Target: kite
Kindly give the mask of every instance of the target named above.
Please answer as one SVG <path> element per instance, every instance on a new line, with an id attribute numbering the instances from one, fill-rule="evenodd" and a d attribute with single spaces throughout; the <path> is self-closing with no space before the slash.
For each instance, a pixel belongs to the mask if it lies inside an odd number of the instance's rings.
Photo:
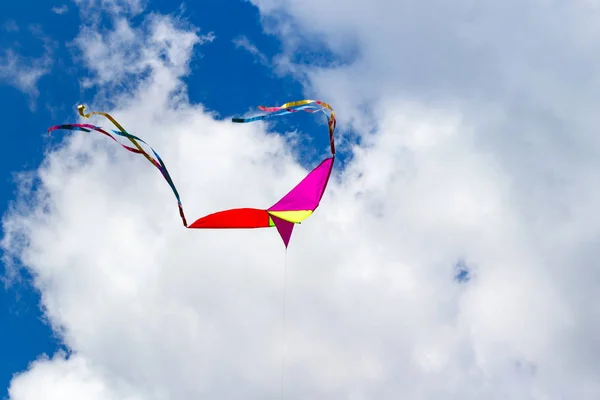
<path id="1" fill-rule="evenodd" d="M 328 124 L 331 156 L 324 160 L 290 191 L 272 206 L 266 209 L 248 208 L 239 208 L 226 210 L 210 214 L 196 220 L 192 224 L 188 225 L 179 194 L 165 164 L 156 151 L 144 141 L 138 137 L 127 132 L 110 114 L 102 112 L 95 112 L 85 113 L 85 106 L 79 104 L 78 111 L 83 118 L 89 118 L 93 115 L 101 115 L 107 118 L 118 130 L 109 130 L 90 124 L 67 124 L 50 127 L 48 133 L 57 130 L 74 130 L 86 132 L 96 131 L 109 137 L 130 152 L 142 155 L 159 170 L 171 188 L 177 200 L 179 212 L 184 226 L 189 229 L 246 229 L 275 227 L 287 249 L 295 223 L 299 224 L 313 213 L 319 205 L 328 183 L 335 159 L 334 133 L 336 126 L 336 120 L 334 111 L 329 104 L 315 100 L 302 100 L 284 104 L 278 107 L 257 107 L 266 114 L 245 118 L 233 118 L 231 122 L 240 123 L 247 123 L 263 120 L 275 116 L 279 116 L 301 111 L 312 113 L 322 112 L 328 117 Z M 113 134 L 128 139 L 134 147 L 120 143 Z M 140 146 L 141 142 L 150 148 L 152 155 L 148 153 Z"/>

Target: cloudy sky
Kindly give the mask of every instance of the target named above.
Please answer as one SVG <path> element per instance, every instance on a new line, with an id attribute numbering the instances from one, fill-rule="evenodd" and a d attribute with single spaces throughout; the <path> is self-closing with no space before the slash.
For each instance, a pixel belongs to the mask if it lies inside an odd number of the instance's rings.
<path id="1" fill-rule="evenodd" d="M 289 399 L 600 399 L 600 212 L 600 115 L 597 111 L 600 98 L 600 6 L 594 1 L 439 1 L 369 0 L 213 0 L 179 3 L 163 0 L 74 0 L 69 2 L 24 0 L 0 4 L 0 102 L 3 125 L 0 192 L 3 207 L 0 373 L 4 397 L 9 400 L 58 400 L 275 399 L 281 395 L 281 366 L 285 354 L 284 396 Z M 232 125 L 229 118 L 306 97 L 330 102 L 338 117 L 338 157 L 328 189 L 317 212 L 295 230 L 287 254 L 275 230 L 197 231 L 182 228 L 173 194 L 156 169 L 101 135 L 45 131 L 51 125 L 82 122 L 75 111 L 78 103 L 111 113 L 132 133 L 145 139 L 164 158 L 179 190 L 189 220 L 229 207 L 268 207 L 328 154 L 327 129 L 323 115 L 298 114 L 265 124 Z M 282 311 L 284 282 L 288 281 L 284 340 Z M 92 122 L 111 127 L 99 117 Z"/>

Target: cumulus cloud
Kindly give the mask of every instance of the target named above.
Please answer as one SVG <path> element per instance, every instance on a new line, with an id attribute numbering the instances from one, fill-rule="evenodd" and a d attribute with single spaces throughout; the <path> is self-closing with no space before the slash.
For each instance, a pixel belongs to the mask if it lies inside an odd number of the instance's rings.
<path id="1" fill-rule="evenodd" d="M 477 123 L 495 123 L 502 130 L 516 131 L 531 118 L 562 121 L 557 124 L 549 122 L 543 129 L 552 129 L 563 137 L 571 133 L 559 130 L 563 122 L 576 123 L 583 118 L 596 126 L 595 96 L 600 90 L 594 76 L 598 63 L 598 58 L 592 46 L 599 34 L 595 21 L 598 11 L 591 3 L 578 1 L 563 4 L 533 0 L 526 3 L 511 1 L 490 5 L 470 0 L 448 3 L 427 0 L 416 5 L 390 0 L 378 0 L 366 3 L 339 1 L 331 1 L 324 4 L 315 0 L 299 3 L 292 1 L 252 0 L 261 11 L 266 29 L 282 38 L 287 49 L 280 63 L 306 81 L 308 92 L 318 95 L 325 95 L 337 104 L 342 117 L 359 124 L 365 109 L 375 109 L 389 98 L 402 98 L 445 107 L 457 105 L 464 106 L 458 111 L 484 114 Z M 294 63 L 296 52 L 307 48 L 311 50 L 326 48 L 344 63 L 315 67 L 309 63 Z M 516 135 L 515 148 L 527 140 L 543 140 L 533 129 L 527 129 L 527 134 Z M 583 132 L 591 134 L 588 124 Z M 501 113 L 513 114 L 506 118 Z"/>
<path id="2" fill-rule="evenodd" d="M 184 21 L 171 16 L 165 17 L 151 15 L 145 19 L 143 26 L 133 28 L 126 17 L 115 17 L 113 30 L 101 32 L 94 26 L 83 27 L 74 42 L 79 49 L 82 60 L 91 72 L 90 76 L 83 79 L 81 84 L 85 87 L 96 86 L 114 95 L 115 90 L 128 91 L 135 90 L 143 75 L 151 71 L 151 80 L 160 75 L 159 71 L 168 70 L 179 76 L 187 73 L 189 61 L 193 54 L 194 46 L 210 42 L 215 38 L 213 33 L 200 35 L 197 29 L 190 27 L 186 29 Z M 170 79 L 166 75 L 163 79 Z"/>
<path id="3" fill-rule="evenodd" d="M 89 361 L 79 355 L 67 359 L 61 354 L 52 359 L 43 358 L 32 364 L 30 372 L 16 376 L 13 380 L 9 392 L 10 398 L 15 400 L 36 398 L 41 400 L 62 399 L 77 399 L 84 398 L 92 400 L 103 400 L 120 399 L 135 400 L 142 399 L 133 389 L 114 381 L 110 382 L 103 375 L 101 371 L 95 370 Z M 118 387 L 119 393 L 115 392 Z"/>
<path id="4" fill-rule="evenodd" d="M 423 399 L 520 399 L 597 398 L 600 394 L 597 336 L 600 332 L 596 259 L 597 157 L 592 115 L 593 81 L 583 88 L 581 75 L 569 74 L 568 65 L 553 65 L 534 73 L 550 52 L 542 39 L 551 40 L 557 54 L 593 61 L 594 24 L 577 1 L 559 10 L 538 3 L 535 22 L 525 22 L 534 10 L 526 7 L 516 15 L 510 4 L 484 7 L 464 1 L 451 7 L 432 2 L 409 6 L 397 2 L 329 3 L 255 0 L 270 27 L 288 46 L 280 61 L 306 82 L 307 91 L 334 104 L 343 130 L 350 124 L 362 142 L 349 148 L 351 157 L 344 169 L 337 169 L 318 212 L 296 229 L 286 257 L 275 231 L 189 231 L 181 228 L 173 195 L 154 167 L 100 137 L 71 134 L 62 147 L 51 152 L 35 175 L 36 186 L 23 182 L 19 198 L 3 220 L 5 261 L 18 260 L 33 271 L 49 321 L 74 354 L 39 360 L 11 383 L 10 400 L 39 399 L 39 387 L 47 398 L 82 397 L 147 399 L 228 398 L 262 398 L 278 396 L 282 350 L 281 309 L 284 268 L 288 279 L 286 396 L 290 398 Z M 189 219 L 228 207 L 267 207 L 307 172 L 294 160 L 283 137 L 269 134 L 261 124 L 232 126 L 188 102 L 183 81 L 195 46 L 205 41 L 194 28 L 179 25 L 171 18 L 154 14 L 140 30 L 121 20 L 109 34 L 84 28 L 78 42 L 93 73 L 92 83 L 120 87 L 134 74 L 140 82 L 118 94 L 111 112 L 127 129 L 142 136 L 162 155 L 180 191 Z M 325 45 L 340 57 L 356 52 L 342 65 L 316 67 L 298 63 L 292 56 L 299 43 L 287 33 L 292 25 L 299 36 Z M 471 279 L 462 285 L 453 280 L 457 263 L 468 265 Z M 551 20 L 562 14 L 562 40 Z M 510 35 L 502 36 L 508 20 L 516 24 Z M 94 55 L 101 55 L 108 61 L 99 65 Z M 579 82 L 580 95 L 568 86 Z"/>

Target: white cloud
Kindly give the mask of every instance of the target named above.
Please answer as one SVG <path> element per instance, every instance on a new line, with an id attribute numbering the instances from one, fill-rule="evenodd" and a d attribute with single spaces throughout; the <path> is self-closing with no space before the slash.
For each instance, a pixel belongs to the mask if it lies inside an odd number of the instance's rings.
<path id="1" fill-rule="evenodd" d="M 323 45 L 342 57 L 355 61 L 336 68 L 315 68 L 311 66 L 291 65 L 296 73 L 307 79 L 307 90 L 316 95 L 325 95 L 338 105 L 342 118 L 360 119 L 360 107 L 366 102 L 373 102 L 373 109 L 389 98 L 406 98 L 442 106 L 458 103 L 477 113 L 501 110 L 512 114 L 508 120 L 521 122 L 524 117 L 545 113 L 560 119 L 579 120 L 584 116 L 594 122 L 595 104 L 592 99 L 598 88 L 594 75 L 598 59 L 592 45 L 599 34 L 595 20 L 598 10 L 586 2 L 572 2 L 563 4 L 533 0 L 526 2 L 511 1 L 488 5 L 470 0 L 448 3 L 428 1 L 416 5 L 390 0 L 377 0 L 367 3 L 339 1 L 321 2 L 314 0 L 300 3 L 292 1 L 252 0 L 261 10 L 270 32 L 276 33 L 283 37 L 288 57 L 298 48 L 314 48 Z M 512 105 L 518 110 L 504 109 Z M 553 21 L 562 20 L 560 27 Z M 519 129 L 511 126 L 502 129 Z"/>
<path id="2" fill-rule="evenodd" d="M 95 85 L 101 87 L 108 87 L 112 93 L 115 85 L 120 86 L 127 85 L 127 90 L 134 90 L 140 76 L 149 71 L 153 71 L 153 76 L 160 75 L 161 70 L 173 70 L 178 76 L 187 73 L 189 59 L 192 57 L 194 46 L 214 40 L 214 34 L 199 35 L 197 29 L 183 30 L 184 22 L 173 17 L 148 16 L 142 28 L 135 28 L 130 25 L 126 17 L 115 17 L 115 27 L 112 31 L 100 33 L 94 26 L 88 26 L 84 27 L 74 42 L 81 51 L 81 56 L 91 73 L 91 77 L 86 78 L 82 81 L 83 87 Z"/>
<path id="3" fill-rule="evenodd" d="M 61 15 L 66 14 L 64 13 L 68 12 L 68 7 L 66 4 L 62 4 L 64 5 L 52 7 L 51 11 L 56 14 Z"/>
<path id="4" fill-rule="evenodd" d="M 31 370 L 14 378 L 9 391 L 10 398 L 14 400 L 23 400 L 35 398 L 40 400 L 65 399 L 79 399 L 84 398 L 92 400 L 107 400 L 116 399 L 139 400 L 143 398 L 134 393 L 133 389 L 121 384 L 117 380 L 109 383 L 113 386 L 108 386 L 106 378 L 100 371 L 94 369 L 88 360 L 80 356 L 74 356 L 66 360 L 62 354 L 56 356 L 51 360 L 44 358 L 37 361 L 31 366 Z M 119 388 L 119 393 L 115 393 L 115 388 Z"/>
<path id="5" fill-rule="evenodd" d="M 351 47 L 346 34 L 359 45 L 355 63 L 332 70 L 287 64 L 306 77 L 307 89 L 335 106 L 343 130 L 351 121 L 363 140 L 345 171 L 337 171 L 317 213 L 295 230 L 288 256 L 287 398 L 422 399 L 508 399 L 597 398 L 600 394 L 597 337 L 600 332 L 596 259 L 597 156 L 590 101 L 595 93 L 592 81 L 579 97 L 568 86 L 580 82 L 563 64 L 532 72 L 549 52 L 541 38 L 554 39 L 553 12 L 538 5 L 536 24 L 517 24 L 508 38 L 499 33 L 510 15 L 513 23 L 527 19 L 510 13 L 510 4 L 485 8 L 462 2 L 452 8 L 424 3 L 409 9 L 381 1 L 340 5 L 307 1 L 301 7 L 292 2 L 259 2 L 263 12 L 278 20 L 279 4 L 287 6 L 300 39 L 320 37 L 343 54 Z M 46 398 L 82 397 L 147 399 L 228 398 L 261 398 L 278 396 L 281 355 L 281 295 L 284 256 L 276 231 L 187 231 L 180 226 L 174 198 L 159 173 L 140 157 L 129 154 L 103 138 L 74 133 L 62 148 L 49 154 L 39 171 L 40 189 L 35 194 L 23 187 L 20 200 L 4 220 L 4 250 L 33 270 L 50 320 L 76 354 L 38 362 L 12 382 L 10 400 L 38 399 L 37 387 L 43 388 Z M 203 42 L 197 31 L 155 14 L 141 30 L 120 19 L 113 33 L 101 34 L 85 27 L 77 41 L 94 75 L 92 83 L 117 87 L 135 74 L 141 82 L 116 96 L 113 114 L 133 133 L 138 133 L 160 152 L 179 188 L 189 219 L 228 207 L 268 206 L 306 173 L 292 159 L 281 137 L 266 134 L 261 124 L 232 126 L 187 103 L 183 81 L 195 45 Z M 578 12 L 581 2 L 562 10 L 563 41 L 554 40 L 555 54 L 569 54 L 580 60 L 596 57 L 585 45 L 595 33 Z M 467 285 L 453 282 L 454 263 L 464 258 L 476 274 Z M 367 117 L 349 115 L 370 100 L 375 106 Z M 455 21 L 473 14 L 469 35 Z M 475 58 L 474 39 L 487 43 L 480 58 Z M 563 125 L 548 123 L 548 114 Z"/>

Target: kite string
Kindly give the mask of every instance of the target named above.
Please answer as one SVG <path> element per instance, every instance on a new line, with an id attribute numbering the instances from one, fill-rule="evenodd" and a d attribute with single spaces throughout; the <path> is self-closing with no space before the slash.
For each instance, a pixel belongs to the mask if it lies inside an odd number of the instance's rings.
<path id="1" fill-rule="evenodd" d="M 284 375 L 286 356 L 286 326 L 287 286 L 287 246 L 285 250 L 284 267 L 284 279 L 283 302 L 283 312 L 282 345 L 283 349 L 281 369 L 281 399 L 283 400 L 284 396 Z"/>

